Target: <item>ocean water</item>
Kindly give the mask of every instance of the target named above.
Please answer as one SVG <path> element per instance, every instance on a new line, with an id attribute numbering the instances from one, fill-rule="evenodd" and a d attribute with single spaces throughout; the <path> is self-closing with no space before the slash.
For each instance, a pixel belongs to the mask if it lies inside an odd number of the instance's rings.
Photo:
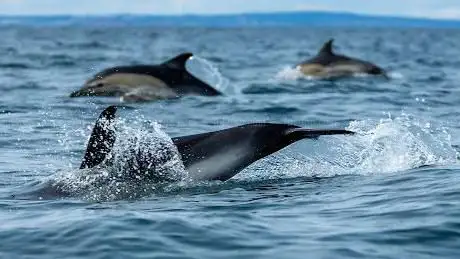
<path id="1" fill-rule="evenodd" d="M 396 258 L 458 258 L 460 254 L 460 169 L 458 161 L 460 138 L 460 63 L 460 30 L 408 29 L 258 28 L 221 29 L 122 27 L 50 27 L 2 26 L 0 33 L 0 258 Z M 125 132 L 124 143 L 130 143 L 132 135 L 140 143 L 159 143 L 157 155 L 165 155 L 164 147 L 171 137 L 221 129 L 251 122 L 280 122 L 315 128 L 327 127 L 344 128 L 358 132 L 356 136 L 331 136 L 299 142 L 254 164 L 228 182 L 176 182 L 165 184 L 150 184 L 141 188 L 110 186 L 91 188 L 92 181 L 80 176 L 78 168 L 91 130 L 100 112 L 109 105 L 121 103 L 118 98 L 68 98 L 69 94 L 100 69 L 113 65 L 162 62 L 186 50 L 197 54 L 187 65 L 189 71 L 218 88 L 225 95 L 217 97 L 190 96 L 180 99 L 138 103 L 122 103 L 119 125 Z M 373 61 L 390 71 L 391 80 L 361 76 L 337 81 L 318 80 L 301 76 L 291 67 L 313 55 L 328 38 L 334 38 L 337 52 Z M 34 191 L 49 181 L 64 182 L 69 188 L 70 196 L 44 196 Z M 174 156 L 163 168 L 183 173 L 179 160 Z M 116 150 L 121 162 L 124 154 L 122 145 Z"/>

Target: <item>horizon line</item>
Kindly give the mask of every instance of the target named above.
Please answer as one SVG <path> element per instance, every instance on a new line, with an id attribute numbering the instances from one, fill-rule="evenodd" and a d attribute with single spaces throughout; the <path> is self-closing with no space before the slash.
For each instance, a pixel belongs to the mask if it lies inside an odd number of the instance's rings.
<path id="1" fill-rule="evenodd" d="M 116 13 L 91 13 L 87 14 L 83 13 L 34 13 L 22 13 L 14 14 L 0 13 L 0 17 L 17 17 L 21 18 L 32 17 L 105 17 L 128 16 L 146 16 L 169 17 L 175 17 L 198 16 L 204 17 L 227 16 L 250 15 L 269 15 L 278 14 L 301 13 L 312 13 L 335 14 L 344 14 L 356 16 L 367 17 L 387 18 L 406 19 L 413 19 L 437 21 L 447 21 L 460 22 L 460 18 L 455 18 L 429 17 L 413 15 L 403 15 L 381 14 L 377 14 L 363 13 L 348 11 L 324 10 L 282 10 L 280 11 L 252 11 L 228 13 L 169 13 L 161 14 L 133 12 L 123 13 L 124 12 Z"/>

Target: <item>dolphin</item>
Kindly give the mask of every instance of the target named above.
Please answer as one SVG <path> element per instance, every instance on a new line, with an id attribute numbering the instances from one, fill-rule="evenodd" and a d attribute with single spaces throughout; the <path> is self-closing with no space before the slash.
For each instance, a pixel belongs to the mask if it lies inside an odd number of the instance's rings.
<path id="1" fill-rule="evenodd" d="M 185 66 L 188 59 L 194 55 L 191 53 L 183 53 L 159 65 L 145 65 L 117 66 L 106 69 L 96 74 L 86 82 L 82 88 L 70 94 L 70 97 L 91 96 L 121 96 L 124 100 L 139 101 L 145 101 L 158 99 L 175 98 L 185 95 L 195 95 L 214 96 L 221 95 L 220 92 L 191 74 L 187 71 Z"/>
<path id="2" fill-rule="evenodd" d="M 342 129 L 308 129 L 293 125 L 287 124 L 263 123 L 252 123 L 216 131 L 172 138 L 173 143 L 177 149 L 186 171 L 193 180 L 200 181 L 216 180 L 225 181 L 231 178 L 248 166 L 255 162 L 288 146 L 293 143 L 303 139 L 316 139 L 322 135 L 354 134 L 354 132 Z M 112 156 L 110 153 L 116 139 L 116 133 L 113 126 L 115 120 L 116 106 L 110 106 L 102 112 L 94 127 L 88 143 L 86 151 L 81 164 L 80 169 L 92 168 L 101 165 Z M 149 161 L 139 161 L 138 165 L 152 165 L 156 159 L 137 154 L 135 158 Z M 141 169 L 141 177 L 148 175 Z M 139 175 L 134 178 L 139 179 Z"/>
<path id="3" fill-rule="evenodd" d="M 370 62 L 334 53 L 333 48 L 334 39 L 330 39 L 329 41 L 325 42 L 319 51 L 316 56 L 297 65 L 297 69 L 306 75 L 327 78 L 332 78 L 350 76 L 358 74 L 381 75 L 388 79 L 385 70 Z"/>

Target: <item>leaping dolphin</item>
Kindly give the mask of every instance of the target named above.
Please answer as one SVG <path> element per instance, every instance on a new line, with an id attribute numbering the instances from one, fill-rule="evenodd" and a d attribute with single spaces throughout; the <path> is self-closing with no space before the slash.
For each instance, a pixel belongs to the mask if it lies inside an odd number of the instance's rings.
<path id="1" fill-rule="evenodd" d="M 193 180 L 217 180 L 226 181 L 254 162 L 280 150 L 299 140 L 306 139 L 316 139 L 322 135 L 354 134 L 350 131 L 341 129 L 306 129 L 295 125 L 266 123 L 252 123 L 222 130 L 193 135 L 172 138 L 172 142 L 176 146 L 186 170 Z M 110 159 L 110 153 L 116 139 L 116 133 L 113 126 L 117 108 L 111 105 L 102 112 L 94 127 L 80 168 L 82 169 L 95 167 L 103 163 L 105 159 Z M 152 165 L 155 160 L 143 155 L 136 155 L 136 159 L 141 159 L 149 161 L 139 161 L 136 165 Z M 147 173 L 143 172 L 142 177 Z"/>
<path id="2" fill-rule="evenodd" d="M 220 92 L 194 76 L 187 71 L 185 66 L 188 59 L 194 55 L 191 53 L 183 53 L 159 65 L 143 65 L 119 66 L 108 68 L 98 73 L 86 82 L 82 88 L 72 93 L 69 97 L 92 96 L 119 96 L 126 100 L 141 100 L 145 101 L 150 100 L 180 97 L 184 95 L 198 95 L 213 96 L 220 95 Z"/>
<path id="3" fill-rule="evenodd" d="M 330 41 L 325 42 L 316 56 L 297 65 L 297 67 L 304 75 L 315 76 L 323 78 L 331 78 L 351 76 L 358 74 L 381 75 L 387 78 L 386 72 L 381 68 L 370 62 L 334 53 L 333 48 L 333 39 L 328 40 Z"/>

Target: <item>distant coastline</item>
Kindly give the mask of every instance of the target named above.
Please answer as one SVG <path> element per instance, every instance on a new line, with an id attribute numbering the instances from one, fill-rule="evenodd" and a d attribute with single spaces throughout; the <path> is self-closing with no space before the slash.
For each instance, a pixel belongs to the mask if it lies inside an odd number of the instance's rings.
<path id="1" fill-rule="evenodd" d="M 208 15 L 141 15 L 133 14 L 105 15 L 43 15 L 39 16 L 27 15 L 0 15 L 0 25 L 57 26 L 127 26 L 131 25 L 140 26 L 156 26 L 161 27 L 166 26 L 189 27 L 274 27 L 287 26 L 291 27 L 298 26 L 332 27 L 386 27 L 409 28 L 460 28 L 460 20 L 446 20 L 422 18 L 379 16 L 349 13 L 311 11 L 300 11 L 297 12 L 255 13 Z"/>

